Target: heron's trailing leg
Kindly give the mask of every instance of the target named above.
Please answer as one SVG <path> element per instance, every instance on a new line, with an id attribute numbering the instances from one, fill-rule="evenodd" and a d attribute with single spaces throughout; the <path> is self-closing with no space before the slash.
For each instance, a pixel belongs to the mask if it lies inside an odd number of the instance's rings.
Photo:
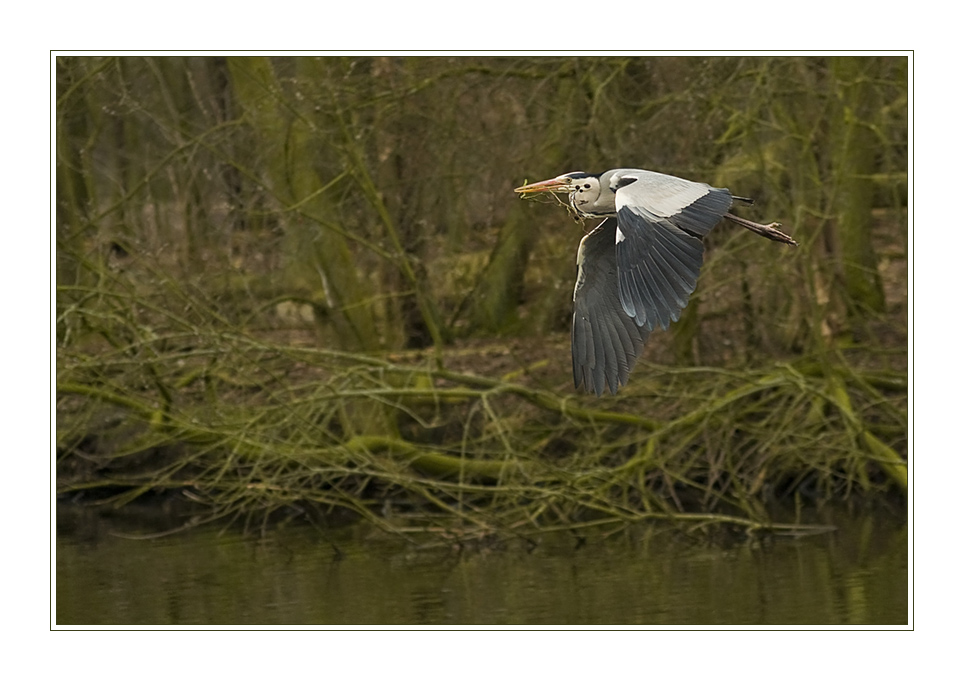
<path id="1" fill-rule="evenodd" d="M 799 245 L 793 238 L 777 229 L 782 224 L 774 222 L 764 225 L 727 213 L 723 217 L 753 232 L 771 240 L 794 246 Z"/>

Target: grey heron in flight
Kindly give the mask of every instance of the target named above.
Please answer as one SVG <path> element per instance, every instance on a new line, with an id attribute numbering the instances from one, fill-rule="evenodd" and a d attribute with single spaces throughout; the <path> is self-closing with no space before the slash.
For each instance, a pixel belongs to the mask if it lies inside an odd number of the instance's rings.
<path id="1" fill-rule="evenodd" d="M 794 239 L 778 230 L 779 223 L 759 224 L 728 213 L 734 201 L 751 204 L 752 200 L 731 195 L 728 190 L 651 171 L 636 169 L 613 169 L 600 174 L 572 172 L 514 189 L 524 196 L 542 192 L 567 194 L 572 208 L 579 217 L 605 219 L 582 239 L 577 254 L 577 278 L 574 291 L 571 342 L 574 384 L 601 396 L 607 384 L 611 394 L 627 383 L 629 375 L 648 336 L 656 327 L 664 329 L 677 319 L 695 289 L 703 259 L 703 237 L 724 218 L 769 239 L 796 246 Z"/>

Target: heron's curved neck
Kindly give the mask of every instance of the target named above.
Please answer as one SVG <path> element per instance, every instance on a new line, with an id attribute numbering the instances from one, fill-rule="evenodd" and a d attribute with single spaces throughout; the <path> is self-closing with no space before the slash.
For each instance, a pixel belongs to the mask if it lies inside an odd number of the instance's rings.
<path id="1" fill-rule="evenodd" d="M 587 210 L 584 208 L 577 205 L 576 200 L 577 192 L 571 192 L 569 196 L 569 203 L 576 215 L 582 218 L 603 218 L 612 216 L 616 214 L 615 210 L 607 212 L 601 211 Z"/>

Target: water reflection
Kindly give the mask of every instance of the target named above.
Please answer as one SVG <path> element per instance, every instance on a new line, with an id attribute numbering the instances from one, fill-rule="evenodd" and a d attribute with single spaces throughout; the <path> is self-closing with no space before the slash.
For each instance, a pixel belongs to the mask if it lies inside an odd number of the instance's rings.
<path id="1" fill-rule="evenodd" d="M 356 526 L 325 537 L 308 528 L 279 530 L 263 540 L 206 528 L 149 541 L 117 538 L 118 521 L 66 509 L 58 516 L 56 624 L 229 625 L 679 625 L 836 625 L 859 624 L 899 625 L 907 623 L 907 528 L 900 519 L 864 515 L 857 518 L 834 517 L 840 531 L 825 535 L 722 546 L 688 539 L 677 532 L 642 527 L 608 539 L 591 539 L 578 548 L 569 536 L 544 541 L 531 552 L 515 547 L 487 551 L 413 550 L 367 535 Z"/>

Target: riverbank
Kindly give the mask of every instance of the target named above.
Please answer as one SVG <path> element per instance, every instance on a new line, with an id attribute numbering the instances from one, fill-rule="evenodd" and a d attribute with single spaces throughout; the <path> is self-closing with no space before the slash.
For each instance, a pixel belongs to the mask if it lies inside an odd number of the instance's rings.
<path id="1" fill-rule="evenodd" d="M 392 534 L 432 533 L 458 542 L 601 526 L 614 529 L 652 519 L 693 526 L 721 524 L 749 532 L 818 532 L 798 519 L 803 510 L 831 503 L 903 498 L 907 488 L 906 378 L 885 363 L 887 356 L 850 351 L 752 369 L 678 368 L 641 362 L 633 381 L 619 395 L 601 400 L 572 393 L 558 363 L 529 359 L 553 352 L 565 339 L 540 346 L 537 353 L 514 354 L 512 344 L 473 344 L 455 349 L 439 369 L 439 354 L 427 352 L 378 357 L 321 350 L 294 342 L 273 342 L 238 333 L 152 338 L 155 362 L 133 362 L 122 352 L 62 354 L 59 373 L 57 491 L 61 499 L 119 507 L 144 497 L 189 499 L 197 510 L 184 524 L 218 521 L 263 529 L 296 517 L 325 525 L 361 520 Z M 800 509 L 796 517 L 771 513 L 774 507 Z"/>

